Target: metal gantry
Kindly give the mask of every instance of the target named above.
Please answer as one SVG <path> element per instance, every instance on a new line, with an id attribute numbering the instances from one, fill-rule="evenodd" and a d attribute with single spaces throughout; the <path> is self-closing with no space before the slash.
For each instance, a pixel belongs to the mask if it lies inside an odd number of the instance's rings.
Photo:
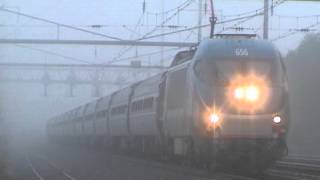
<path id="1" fill-rule="evenodd" d="M 162 72 L 167 67 L 155 66 L 120 65 L 96 64 L 52 64 L 30 63 L 0 63 L 0 70 L 1 72 L 0 83 L 24 83 L 39 84 L 43 86 L 43 95 L 48 97 L 48 86 L 55 84 L 62 84 L 67 86 L 67 96 L 74 97 L 74 89 L 78 86 L 83 85 L 87 85 L 92 87 L 93 96 L 97 97 L 107 93 L 108 92 L 102 92 L 104 86 L 109 88 L 107 89 L 117 89 L 129 84 L 146 78 L 153 75 Z M 60 77 L 56 77 L 58 73 Z"/>
<path id="2" fill-rule="evenodd" d="M 35 44 L 44 45 L 42 44 L 48 45 L 52 45 L 56 44 L 63 45 L 101 45 L 122 46 L 126 46 L 124 45 L 133 46 L 147 46 L 151 47 L 155 46 L 162 47 L 193 47 L 197 45 L 197 43 L 189 42 L 162 42 L 146 41 L 126 40 L 120 40 L 116 41 L 112 40 L 111 41 L 105 40 L 65 40 L 45 39 L 0 39 L 0 44 Z"/>

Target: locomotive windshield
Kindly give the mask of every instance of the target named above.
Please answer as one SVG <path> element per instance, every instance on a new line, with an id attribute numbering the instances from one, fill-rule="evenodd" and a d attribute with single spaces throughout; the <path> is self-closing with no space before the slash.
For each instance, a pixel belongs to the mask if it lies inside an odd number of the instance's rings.
<path id="1" fill-rule="evenodd" d="M 216 83 L 222 85 L 227 85 L 232 78 L 237 75 L 245 75 L 250 73 L 254 73 L 261 76 L 265 77 L 273 84 L 279 84 L 283 78 L 282 68 L 281 67 L 281 63 L 274 60 L 248 60 L 244 59 L 238 60 L 240 59 L 234 60 L 230 59 L 226 60 L 219 60 L 215 61 L 202 59 L 198 61 L 195 65 L 194 69 L 199 79 L 208 83 Z"/>
<path id="2" fill-rule="evenodd" d="M 272 66 L 270 62 L 260 61 L 236 61 L 228 60 L 226 61 L 216 61 L 215 64 L 216 73 L 217 79 L 216 77 L 217 82 L 222 83 L 226 83 L 230 81 L 235 75 L 242 74 L 247 74 L 253 72 L 260 75 L 260 76 L 269 77 L 271 74 L 271 66 Z"/>

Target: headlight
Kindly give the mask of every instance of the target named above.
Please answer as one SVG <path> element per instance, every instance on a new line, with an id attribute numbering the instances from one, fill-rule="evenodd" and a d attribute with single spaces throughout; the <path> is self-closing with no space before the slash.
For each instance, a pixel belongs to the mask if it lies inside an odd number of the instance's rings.
<path id="1" fill-rule="evenodd" d="M 211 123 L 215 123 L 214 124 L 218 122 L 219 122 L 220 118 L 218 114 L 214 113 L 212 114 L 210 114 L 210 119 Z"/>
<path id="2" fill-rule="evenodd" d="M 259 91 L 257 87 L 253 86 L 248 86 L 246 89 L 246 100 L 253 102 L 257 100 L 259 97 Z"/>
<path id="3" fill-rule="evenodd" d="M 252 86 L 247 86 L 235 88 L 234 93 L 234 98 L 238 100 L 244 100 L 252 102 L 257 101 L 259 97 L 259 90 L 256 86 L 250 85 Z"/>
<path id="4" fill-rule="evenodd" d="M 269 82 L 263 77 L 265 76 L 261 76 L 254 74 L 250 74 L 245 76 L 239 75 L 237 75 L 231 78 L 227 89 L 226 94 L 227 101 L 229 105 L 235 108 L 239 111 L 248 111 L 252 112 L 263 109 L 264 108 L 266 103 L 267 103 L 270 96 Z"/>
<path id="5" fill-rule="evenodd" d="M 245 95 L 245 91 L 244 88 L 240 87 L 239 87 L 235 89 L 234 93 L 234 97 L 239 100 L 243 99 Z"/>
<path id="6" fill-rule="evenodd" d="M 202 111 L 202 116 L 203 122 L 206 128 L 206 130 L 210 131 L 220 126 L 223 122 L 223 116 L 222 111 L 218 108 L 214 106 L 215 107 L 209 107 L 205 108 L 203 112 Z"/>
<path id="7" fill-rule="evenodd" d="M 276 125 L 277 124 L 281 122 L 281 117 L 280 116 L 277 116 L 273 117 L 273 121 Z"/>

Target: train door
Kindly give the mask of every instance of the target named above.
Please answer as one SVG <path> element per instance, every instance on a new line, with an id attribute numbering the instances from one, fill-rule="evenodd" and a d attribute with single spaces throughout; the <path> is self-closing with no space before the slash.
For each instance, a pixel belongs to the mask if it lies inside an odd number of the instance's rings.
<path id="1" fill-rule="evenodd" d="M 162 77 L 159 84 L 158 90 L 159 92 L 156 103 L 156 118 L 157 130 L 158 128 L 161 144 L 164 144 L 164 133 L 163 129 L 164 113 L 164 101 L 165 97 L 166 81 L 166 72 L 162 74 Z"/>
<path id="2" fill-rule="evenodd" d="M 167 73 L 166 87 L 165 102 L 164 101 L 165 106 L 164 113 L 165 114 L 164 121 L 165 119 L 164 126 L 166 135 L 174 136 L 178 137 L 185 136 L 189 133 L 189 129 L 188 122 L 186 118 L 186 113 L 187 91 L 186 75 L 187 73 L 187 66 L 182 66 L 171 71 Z"/>
<path id="3" fill-rule="evenodd" d="M 189 152 L 189 148 L 191 145 L 191 123 L 190 119 L 187 115 L 188 109 L 188 92 L 187 73 L 188 71 L 189 63 L 185 63 L 171 70 L 167 73 L 165 98 L 164 105 L 164 125 L 163 125 L 167 139 L 169 139 L 170 150 L 173 154 L 181 156 L 186 156 Z"/>

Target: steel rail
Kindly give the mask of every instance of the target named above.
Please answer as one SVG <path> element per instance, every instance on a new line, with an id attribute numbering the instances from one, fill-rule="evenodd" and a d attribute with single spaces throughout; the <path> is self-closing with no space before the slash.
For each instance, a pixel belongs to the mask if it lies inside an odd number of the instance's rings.
<path id="1" fill-rule="evenodd" d="M 75 178 L 68 173 L 63 169 L 60 168 L 55 164 L 51 162 L 46 158 L 39 156 L 34 155 L 34 157 L 41 160 L 47 164 L 53 169 L 63 176 L 64 177 L 69 180 L 76 180 Z M 28 165 L 32 170 L 32 172 L 36 175 L 39 180 L 45 180 L 49 178 L 45 178 L 44 175 L 41 175 L 40 171 L 35 167 L 34 162 L 33 164 L 30 158 L 31 155 L 29 154 L 25 156 L 28 163 Z"/>

